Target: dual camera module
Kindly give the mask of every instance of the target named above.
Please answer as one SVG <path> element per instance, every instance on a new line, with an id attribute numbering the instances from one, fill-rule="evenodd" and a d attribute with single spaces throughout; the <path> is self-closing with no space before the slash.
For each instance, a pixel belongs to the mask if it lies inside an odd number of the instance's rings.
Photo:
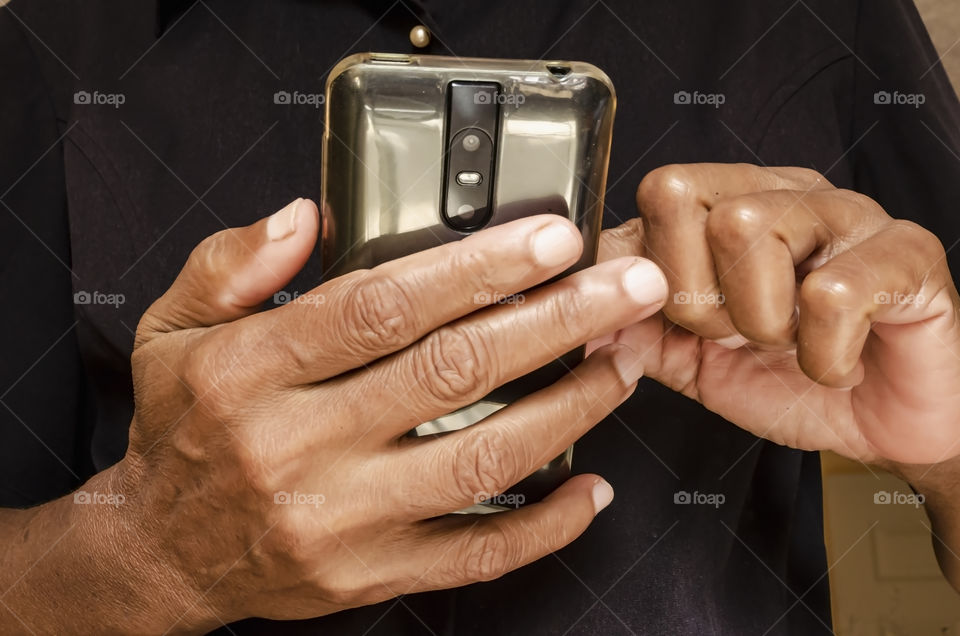
<path id="1" fill-rule="evenodd" d="M 493 186 L 501 103 L 496 98 L 501 88 L 499 84 L 491 82 L 452 81 L 447 86 L 446 136 L 445 144 L 446 150 L 443 180 L 443 201 L 441 207 L 445 222 L 454 229 L 463 232 L 476 231 L 488 223 L 492 214 Z"/>

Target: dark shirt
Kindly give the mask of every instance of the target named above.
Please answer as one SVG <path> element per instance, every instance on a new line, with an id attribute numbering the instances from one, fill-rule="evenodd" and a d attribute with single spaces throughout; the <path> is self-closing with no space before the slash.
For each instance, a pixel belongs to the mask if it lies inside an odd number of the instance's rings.
<path id="1" fill-rule="evenodd" d="M 811 167 L 836 184 L 872 195 L 894 216 L 916 220 L 938 234 L 949 249 L 960 236 L 960 108 L 913 6 L 904 0 L 646 1 L 321 2 L 304 0 L 175 2 L 75 0 L 16 0 L 0 14 L 0 357 L 0 505 L 27 506 L 61 496 L 122 457 L 133 407 L 129 360 L 138 317 L 171 283 L 195 243 L 224 227 L 250 223 L 300 195 L 319 199 L 323 113 L 309 105 L 275 104 L 276 91 L 320 93 L 328 70 L 343 56 L 358 51 L 412 52 L 407 32 L 421 22 L 435 33 L 426 53 L 497 57 L 575 59 L 593 62 L 610 74 L 619 96 L 604 223 L 609 228 L 635 215 L 634 188 L 651 168 L 673 162 L 744 162 Z M 499 580 L 458 590 L 412 596 L 311 621 L 277 624 L 254 619 L 230 627 L 237 633 L 415 634 L 827 634 L 830 622 L 817 456 L 762 442 L 684 398 L 644 379 L 633 397 L 576 445 L 574 468 L 603 474 L 617 489 L 617 499 L 572 546 Z M 679 491 L 724 494 L 721 506 L 675 504 Z M 317 254 L 288 289 L 309 290 L 319 279 Z M 720 106 L 681 103 L 680 92 L 724 95 Z M 925 97 L 921 106 L 886 104 L 877 91 Z M 120 305 L 81 302 L 93 293 L 124 295 Z M 74 95 L 87 90 L 91 103 Z"/>

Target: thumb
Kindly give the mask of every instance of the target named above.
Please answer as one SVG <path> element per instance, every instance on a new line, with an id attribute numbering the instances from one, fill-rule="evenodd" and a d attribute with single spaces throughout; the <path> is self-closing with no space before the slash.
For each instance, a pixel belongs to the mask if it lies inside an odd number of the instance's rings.
<path id="1" fill-rule="evenodd" d="M 644 232 L 643 223 L 640 218 L 633 218 L 618 226 L 601 232 L 598 250 L 598 263 L 626 256 L 634 256 L 647 257 L 644 242 Z"/>
<path id="2" fill-rule="evenodd" d="M 288 283 L 307 261 L 316 242 L 319 224 L 317 207 L 311 200 L 299 198 L 279 211 L 248 226 L 223 230 L 204 239 L 191 253 L 185 265 L 172 285 L 144 314 L 137 329 L 135 349 L 160 334 L 185 329 L 210 326 L 235 320 L 255 312 L 264 300 Z"/>

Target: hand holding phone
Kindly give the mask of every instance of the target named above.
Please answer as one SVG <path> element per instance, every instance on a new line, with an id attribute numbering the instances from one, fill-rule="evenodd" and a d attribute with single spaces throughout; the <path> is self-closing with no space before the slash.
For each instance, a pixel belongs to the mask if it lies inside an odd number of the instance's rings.
<path id="1" fill-rule="evenodd" d="M 331 73 L 327 84 L 323 179 L 324 221 L 322 247 L 325 279 L 467 237 L 477 231 L 531 215 L 552 214 L 568 218 L 581 234 L 583 249 L 577 261 L 556 276 L 560 278 L 594 264 L 596 257 L 615 101 L 612 83 L 598 68 L 583 63 L 453 58 L 360 53 L 339 63 Z M 447 433 L 475 424 L 498 410 L 560 379 L 584 358 L 579 342 L 568 349 L 554 350 L 552 359 L 452 412 L 411 424 L 412 434 L 422 436 Z M 546 458 L 543 466 L 510 493 L 496 493 L 468 511 L 475 512 L 498 510 L 539 500 L 570 476 L 572 446 L 555 458 Z M 504 305 L 519 309 L 529 295 L 491 288 L 474 298 L 476 306 Z M 542 340 L 546 335 L 531 331 L 522 337 Z"/>
<path id="2" fill-rule="evenodd" d="M 29 574 L 49 582 L 66 567 L 86 590 L 123 590 L 122 611 L 82 615 L 94 632 L 160 632 L 171 627 L 201 632 L 252 615 L 280 619 L 313 617 L 411 592 L 452 587 L 494 578 L 561 548 L 578 536 L 612 497 L 612 489 L 595 474 L 572 477 L 541 503 L 481 519 L 444 515 L 507 488 L 573 442 L 631 393 L 641 369 L 633 352 L 616 344 L 597 351 L 561 380 L 494 413 L 482 423 L 435 439 L 407 437 L 410 427 L 456 408 L 551 359 L 554 350 L 570 348 L 658 311 L 666 288 L 658 268 L 641 258 L 618 258 L 537 289 L 521 307 L 475 305 L 474 295 L 498 288 L 510 293 L 542 284 L 578 260 L 583 244 L 573 224 L 551 215 L 524 219 L 326 282 L 280 307 L 260 312 L 261 303 L 285 286 L 310 257 L 320 225 L 315 205 L 301 199 L 254 225 L 221 231 L 198 244 L 171 288 L 142 316 L 132 359 L 136 404 L 127 456 L 83 486 L 86 492 L 123 492 L 123 506 L 76 506 L 71 496 L 23 513 L 30 540 L 54 552 Z M 14 589 L 9 601 L 34 609 L 23 618 L 56 634 L 71 629 L 64 614 L 31 603 Z M 211 525 L 211 501 L 220 532 L 215 541 L 205 540 Z M 56 521 L 70 519 L 78 529 L 64 539 Z M 210 590 L 200 605 L 190 591 Z M 130 589 L 130 581 L 148 581 L 149 588 Z"/>

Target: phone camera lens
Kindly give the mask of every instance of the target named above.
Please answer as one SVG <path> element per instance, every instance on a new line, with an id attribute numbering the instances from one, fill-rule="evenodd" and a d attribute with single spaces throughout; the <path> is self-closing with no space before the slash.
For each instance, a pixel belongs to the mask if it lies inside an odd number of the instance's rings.
<path id="1" fill-rule="evenodd" d="M 477 135 L 473 134 L 469 134 L 463 138 L 462 145 L 464 149 L 469 152 L 474 152 L 479 148 L 480 144 L 480 139 Z"/>

